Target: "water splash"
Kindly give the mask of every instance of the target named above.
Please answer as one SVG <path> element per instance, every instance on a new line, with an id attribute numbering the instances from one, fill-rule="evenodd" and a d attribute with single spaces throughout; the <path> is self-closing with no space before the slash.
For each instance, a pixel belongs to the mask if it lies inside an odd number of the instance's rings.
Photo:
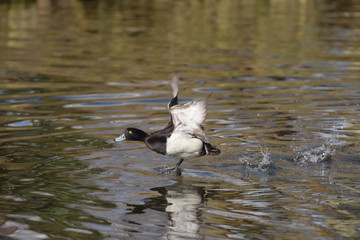
<path id="1" fill-rule="evenodd" d="M 262 159 L 261 157 L 259 164 L 257 168 L 257 170 L 266 171 L 272 166 L 274 165 L 274 163 L 272 159 L 270 157 L 270 152 L 268 148 L 263 148 L 265 149 L 261 149 L 260 154 L 262 155 Z"/>
<path id="2" fill-rule="evenodd" d="M 258 151 L 254 152 L 247 156 L 242 157 L 240 160 L 244 162 L 246 167 L 250 170 L 261 171 L 265 172 L 265 171 L 269 170 L 270 167 L 274 166 L 274 163 L 270 156 L 271 156 L 269 149 L 266 147 L 261 147 L 260 151 Z"/>
<path id="3" fill-rule="evenodd" d="M 342 145 L 342 141 L 337 140 L 337 139 L 336 135 L 331 135 L 330 137 L 323 140 L 316 140 L 316 142 L 317 143 L 313 142 L 312 143 L 294 147 L 292 145 L 292 149 L 294 153 L 294 162 L 301 163 L 318 163 L 330 161 L 335 154 L 337 149 L 336 148 L 340 145 Z M 320 146 L 319 144 L 320 141 Z"/>
<path id="4" fill-rule="evenodd" d="M 336 150 L 332 149 L 331 145 L 322 144 L 324 145 L 317 147 L 313 147 L 309 149 L 301 150 L 301 146 L 300 149 L 295 154 L 295 156 L 294 161 L 300 163 L 318 163 L 328 161 L 330 161 L 332 156 L 335 154 Z"/>

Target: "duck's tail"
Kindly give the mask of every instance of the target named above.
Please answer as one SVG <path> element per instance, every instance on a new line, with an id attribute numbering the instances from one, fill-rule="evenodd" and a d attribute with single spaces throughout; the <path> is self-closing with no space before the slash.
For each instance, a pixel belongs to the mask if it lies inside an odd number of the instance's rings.
<path id="1" fill-rule="evenodd" d="M 204 143 L 205 148 L 206 152 L 206 154 L 211 155 L 217 155 L 221 153 L 221 151 L 218 147 L 214 146 L 209 143 Z"/>

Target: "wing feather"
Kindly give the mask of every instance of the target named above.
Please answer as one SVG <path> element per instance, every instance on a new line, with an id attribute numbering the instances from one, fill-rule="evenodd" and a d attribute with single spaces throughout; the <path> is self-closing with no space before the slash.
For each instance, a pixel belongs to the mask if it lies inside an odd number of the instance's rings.
<path id="1" fill-rule="evenodd" d="M 172 78 L 170 82 L 170 84 L 172 91 L 173 98 L 178 96 L 179 88 L 179 84 L 180 80 L 177 74 L 173 73 L 175 74 L 172 74 Z"/>
<path id="2" fill-rule="evenodd" d="M 174 73 L 170 82 L 170 84 L 172 91 L 173 99 L 169 102 L 168 107 L 170 114 L 170 121 L 168 126 L 171 126 L 171 129 L 176 129 L 175 131 L 183 132 L 192 136 L 200 139 L 204 142 L 208 143 L 208 140 L 205 134 L 203 126 L 202 126 L 205 121 L 207 113 L 207 106 L 208 100 L 211 94 L 207 97 L 203 99 L 197 100 L 192 101 L 184 104 L 178 104 L 179 82 L 180 78 Z"/>
<path id="3" fill-rule="evenodd" d="M 174 126 L 178 130 L 189 134 L 195 137 L 200 139 L 205 142 L 209 142 L 204 132 L 204 129 L 202 125 L 205 121 L 207 112 L 207 108 L 208 96 L 207 98 L 199 100 L 192 101 L 184 104 L 174 106 L 170 108 L 170 112 Z"/>
<path id="4" fill-rule="evenodd" d="M 186 125 L 196 125 L 201 126 L 204 122 L 206 118 L 207 110 L 207 104 L 208 98 L 205 99 L 192 101 L 184 104 L 176 105 L 170 108 L 170 113 L 172 116 L 175 127 L 181 124 Z"/>

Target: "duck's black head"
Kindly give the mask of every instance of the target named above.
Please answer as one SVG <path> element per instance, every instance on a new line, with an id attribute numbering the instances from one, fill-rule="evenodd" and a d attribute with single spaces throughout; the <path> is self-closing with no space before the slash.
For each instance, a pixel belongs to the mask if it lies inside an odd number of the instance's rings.
<path id="1" fill-rule="evenodd" d="M 144 141 L 148 134 L 141 130 L 136 128 L 127 128 L 122 135 L 114 139 L 116 141 L 130 140 L 135 141 Z"/>

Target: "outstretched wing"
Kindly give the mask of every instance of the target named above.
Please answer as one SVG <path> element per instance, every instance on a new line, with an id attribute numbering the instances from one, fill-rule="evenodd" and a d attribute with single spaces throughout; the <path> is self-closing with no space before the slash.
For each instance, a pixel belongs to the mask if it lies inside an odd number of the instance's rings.
<path id="1" fill-rule="evenodd" d="M 170 82 L 170 84 L 172 91 L 173 98 L 171 100 L 168 104 L 168 109 L 169 109 L 173 106 L 177 105 L 178 103 L 178 98 L 179 86 L 179 82 L 180 80 L 178 76 L 174 73 L 173 75 L 172 73 L 172 78 Z"/>
<path id="2" fill-rule="evenodd" d="M 170 113 L 172 117 L 174 125 L 176 127 L 181 124 L 191 126 L 195 125 L 200 126 L 203 124 L 206 118 L 207 110 L 207 106 L 208 98 L 204 98 L 206 99 L 197 100 L 189 102 L 184 104 L 176 105 L 170 108 Z"/>
<path id="3" fill-rule="evenodd" d="M 172 78 L 170 82 L 170 85 L 172 89 L 172 93 L 173 97 L 176 97 L 178 95 L 179 89 L 179 84 L 180 80 L 177 74 L 173 73 L 172 76 Z"/>
<path id="4" fill-rule="evenodd" d="M 205 122 L 207 112 L 207 108 L 208 96 L 207 98 L 199 100 L 192 101 L 181 105 L 176 105 L 170 108 L 170 112 L 175 129 L 176 128 L 181 131 L 185 132 L 194 136 L 200 139 L 205 142 L 208 142 L 207 138 L 206 138 L 202 124 Z"/>

